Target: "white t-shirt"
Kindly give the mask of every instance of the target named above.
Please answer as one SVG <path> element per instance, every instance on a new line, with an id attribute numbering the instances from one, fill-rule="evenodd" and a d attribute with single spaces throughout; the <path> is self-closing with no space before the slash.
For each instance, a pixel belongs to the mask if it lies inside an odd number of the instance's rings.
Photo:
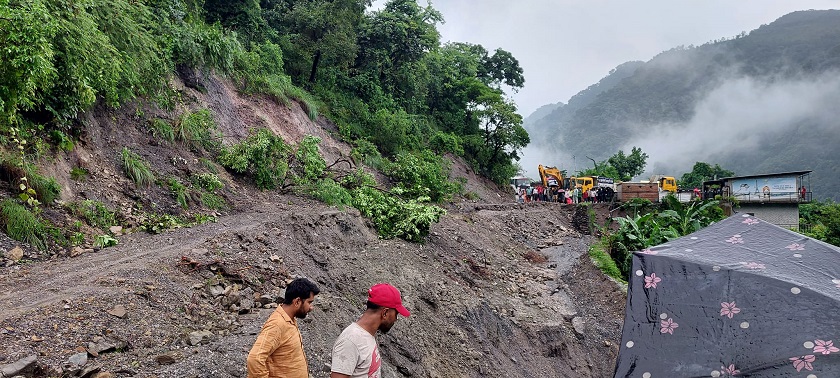
<path id="1" fill-rule="evenodd" d="M 376 339 L 367 331 L 360 327 L 357 323 L 353 322 L 347 327 L 343 331 L 335 341 L 332 353 L 332 358 L 331 371 L 338 373 L 349 375 L 353 378 L 381 378 L 381 358 Z"/>

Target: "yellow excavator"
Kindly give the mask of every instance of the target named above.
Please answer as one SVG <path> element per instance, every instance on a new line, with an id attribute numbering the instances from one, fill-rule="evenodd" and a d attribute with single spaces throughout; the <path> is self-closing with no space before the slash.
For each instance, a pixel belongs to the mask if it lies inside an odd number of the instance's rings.
<path id="1" fill-rule="evenodd" d="M 538 171 L 542 182 L 545 187 L 558 187 L 563 186 L 563 179 L 562 172 L 556 167 L 538 165 Z"/>

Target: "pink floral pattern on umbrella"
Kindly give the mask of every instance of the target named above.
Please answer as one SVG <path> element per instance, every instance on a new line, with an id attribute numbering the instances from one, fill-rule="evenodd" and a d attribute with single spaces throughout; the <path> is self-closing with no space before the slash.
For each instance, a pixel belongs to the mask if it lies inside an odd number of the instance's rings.
<path id="1" fill-rule="evenodd" d="M 733 244 L 743 244 L 744 242 L 741 236 L 742 235 L 735 235 L 725 241 L 732 243 Z"/>
<path id="2" fill-rule="evenodd" d="M 660 326 L 660 332 L 663 334 L 667 333 L 673 335 L 673 331 L 677 328 L 678 328 L 678 323 L 674 322 L 672 318 L 668 318 L 667 320 L 662 320 Z"/>
<path id="3" fill-rule="evenodd" d="M 746 218 L 742 223 L 750 225 L 752 225 L 760 223 L 760 221 L 754 218 Z"/>
<path id="4" fill-rule="evenodd" d="M 654 251 L 649 248 L 647 248 L 640 251 L 640 253 L 650 255 L 656 255 L 659 253 L 656 251 Z"/>
<path id="5" fill-rule="evenodd" d="M 797 371 L 801 371 L 803 368 L 810 371 L 814 369 L 812 364 L 815 360 L 815 355 L 804 355 L 806 356 L 794 357 L 788 359 L 792 362 L 794 367 Z"/>
<path id="6" fill-rule="evenodd" d="M 840 352 L 840 349 L 839 349 L 833 345 L 833 341 L 815 340 L 816 345 L 813 350 L 814 353 L 821 353 L 826 355 L 832 353 Z"/>
<path id="7" fill-rule="evenodd" d="M 651 273 L 651 275 L 649 276 L 645 276 L 644 281 L 645 279 L 645 288 L 656 288 L 658 283 L 662 281 L 661 277 L 657 277 L 655 273 Z"/>
<path id="8" fill-rule="evenodd" d="M 740 309 L 736 307 L 736 305 L 735 301 L 731 301 L 733 302 L 721 302 L 722 307 L 720 311 L 720 315 L 722 316 L 726 316 L 731 319 L 732 319 L 734 315 L 740 313 Z"/>
<path id="9" fill-rule="evenodd" d="M 729 375 L 730 376 L 735 376 L 737 375 L 741 372 L 735 368 L 734 364 L 730 364 L 728 367 L 724 366 L 721 366 L 721 371 L 720 371 L 723 376 Z"/>
<path id="10" fill-rule="evenodd" d="M 796 250 L 800 250 L 800 251 L 805 249 L 804 246 L 805 248 L 804 244 L 793 243 L 785 247 L 786 248 L 792 251 Z"/>

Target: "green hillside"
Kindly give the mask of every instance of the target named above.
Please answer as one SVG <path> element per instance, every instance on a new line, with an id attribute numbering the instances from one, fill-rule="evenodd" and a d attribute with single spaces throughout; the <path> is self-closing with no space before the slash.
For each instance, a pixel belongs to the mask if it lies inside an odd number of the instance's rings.
<path id="1" fill-rule="evenodd" d="M 816 198 L 840 198 L 834 188 L 840 184 L 837 166 L 840 161 L 840 123 L 835 104 L 840 103 L 840 92 L 837 88 L 840 66 L 840 11 L 825 11 L 804 11 L 792 13 L 748 33 L 698 46 L 678 47 L 660 54 L 642 64 L 634 65 L 631 70 L 616 70 L 595 85 L 572 98 L 568 105 L 525 125 L 536 145 L 557 152 L 603 160 L 622 148 L 629 149 L 628 143 L 659 138 L 667 131 L 684 132 L 689 146 L 692 138 L 714 139 L 714 146 L 693 153 L 684 160 L 716 162 L 738 174 L 748 174 L 813 169 L 812 183 Z M 813 95 L 813 111 L 807 112 L 797 102 L 797 92 Z M 691 169 L 690 164 L 672 168 L 676 176 Z M 661 147 L 681 148 L 672 139 L 663 140 Z M 587 100 L 575 105 L 574 100 L 583 96 Z M 813 90 L 801 90 L 801 86 L 814 86 Z M 734 113 L 743 119 L 726 118 Z M 778 98 L 763 98 L 772 94 Z"/>
<path id="2" fill-rule="evenodd" d="M 504 92 L 524 87 L 523 69 L 509 52 L 467 43 L 442 43 L 436 26 L 444 20 L 438 11 L 413 0 L 390 0 L 380 10 L 370 11 L 371 0 L 145 0 L 65 1 L 51 0 L 0 0 L 0 177 L 11 206 L 26 205 L 22 215 L 37 214 L 44 208 L 62 211 L 60 185 L 38 168 L 46 161 L 72 153 L 75 143 L 81 143 L 91 117 L 116 118 L 117 110 L 136 109 L 134 118 L 124 128 L 150 128 L 158 140 L 189 143 L 207 158 L 262 189 L 290 191 L 335 205 L 356 207 L 374 222 L 382 236 L 420 240 L 444 211 L 437 205 L 458 195 L 477 196 L 449 179 L 450 160 L 442 157 L 447 154 L 464 160 L 476 173 L 503 185 L 515 172 L 519 151 L 530 142 L 516 107 Z M 207 94 L 206 77 L 223 78 L 241 94 L 289 105 L 297 101 L 313 120 L 335 132 L 332 136 L 351 145 L 352 173 L 331 171 L 318 150 L 319 138 L 308 138 L 294 146 L 271 131 L 248 124 L 233 135 L 220 135 L 215 121 L 227 115 L 200 108 L 186 95 L 183 86 Z M 176 180 L 157 180 L 137 155 L 127 149 L 123 153 L 126 170 L 139 187 L 172 187 L 186 209 L 185 186 Z M 152 117 L 150 113 L 162 113 L 175 122 Z"/>

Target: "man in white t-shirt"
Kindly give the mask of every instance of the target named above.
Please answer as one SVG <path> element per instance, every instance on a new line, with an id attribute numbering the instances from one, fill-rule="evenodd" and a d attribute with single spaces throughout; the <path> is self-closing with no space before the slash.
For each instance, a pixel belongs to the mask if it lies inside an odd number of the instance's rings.
<path id="1" fill-rule="evenodd" d="M 368 294 L 367 309 L 358 320 L 345 328 L 335 342 L 333 348 L 330 378 L 381 378 L 381 358 L 377 341 L 375 337 L 377 331 L 387 333 L 396 322 L 397 314 L 408 317 L 411 313 L 403 306 L 399 290 L 387 283 L 382 283 L 370 287 Z"/>

